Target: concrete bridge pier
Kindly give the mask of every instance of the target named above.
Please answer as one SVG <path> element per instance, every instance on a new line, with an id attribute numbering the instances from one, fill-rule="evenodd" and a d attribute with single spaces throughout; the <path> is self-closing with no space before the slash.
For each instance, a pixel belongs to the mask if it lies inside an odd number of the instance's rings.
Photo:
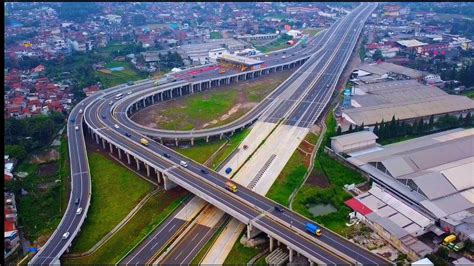
<path id="1" fill-rule="evenodd" d="M 178 138 L 175 138 L 175 144 L 177 148 L 179 145 Z"/>
<path id="2" fill-rule="evenodd" d="M 190 140 L 191 142 L 192 147 L 194 144 L 194 138 L 190 138 L 192 139 Z"/>
<path id="3" fill-rule="evenodd" d="M 314 262 L 312 261 L 310 260 L 312 259 L 308 259 L 309 264 L 310 266 L 314 266 Z"/>
<path id="4" fill-rule="evenodd" d="M 157 182 L 158 184 L 162 183 L 162 174 L 159 170 L 155 169 L 155 173 L 157 176 Z"/>
<path id="5" fill-rule="evenodd" d="M 145 163 L 145 166 L 147 173 L 148 178 L 150 175 L 150 166 L 146 164 Z"/>
<path id="6" fill-rule="evenodd" d="M 209 140 L 209 136 L 206 137 L 206 141 L 208 144 Z"/>
<path id="7" fill-rule="evenodd" d="M 140 169 L 140 163 L 138 159 L 139 158 L 135 158 L 137 169 L 138 172 Z"/>
<path id="8" fill-rule="evenodd" d="M 121 150 L 122 149 L 118 148 L 118 153 L 119 159 L 122 159 Z"/>
<path id="9" fill-rule="evenodd" d="M 223 136 L 223 134 L 220 134 L 219 139 L 222 140 Z"/>
<path id="10" fill-rule="evenodd" d="M 109 142 L 110 153 L 113 154 L 113 147 L 111 142 Z"/>
<path id="11" fill-rule="evenodd" d="M 102 138 L 102 143 L 103 149 L 106 149 L 105 144 L 105 140 L 106 139 Z"/>
<path id="12" fill-rule="evenodd" d="M 249 239 L 253 238 L 262 232 L 256 228 L 253 227 L 252 224 L 248 224 L 247 227 L 247 239 Z"/>
<path id="13" fill-rule="evenodd" d="M 163 178 L 164 188 L 165 190 L 169 190 L 177 186 L 176 185 L 176 184 L 170 180 L 166 174 L 163 174 Z"/>
<path id="14" fill-rule="evenodd" d="M 274 247 L 273 244 L 273 239 L 270 235 L 269 238 L 269 251 L 272 252 Z"/>
<path id="15" fill-rule="evenodd" d="M 130 155 L 129 153 L 126 153 L 127 160 L 128 164 L 131 164 L 131 160 Z"/>
<path id="16" fill-rule="evenodd" d="M 289 247 L 288 246 L 289 254 L 289 263 L 292 263 L 293 261 L 293 249 Z"/>

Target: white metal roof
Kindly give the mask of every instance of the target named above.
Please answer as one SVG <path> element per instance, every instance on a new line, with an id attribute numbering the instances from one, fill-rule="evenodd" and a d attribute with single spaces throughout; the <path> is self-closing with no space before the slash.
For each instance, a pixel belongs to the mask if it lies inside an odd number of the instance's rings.
<path id="1" fill-rule="evenodd" d="M 378 138 L 373 132 L 369 131 L 361 131 L 359 132 L 351 133 L 333 137 L 331 137 L 331 139 L 337 142 L 341 145 L 343 146 L 352 145 L 358 143 L 370 141 L 378 139 Z"/>

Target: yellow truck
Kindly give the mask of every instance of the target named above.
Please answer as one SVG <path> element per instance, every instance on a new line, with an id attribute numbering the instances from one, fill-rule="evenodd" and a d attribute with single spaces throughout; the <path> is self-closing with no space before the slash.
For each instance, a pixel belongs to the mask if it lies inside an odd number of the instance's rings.
<path id="1" fill-rule="evenodd" d="M 235 183 L 229 181 L 225 183 L 225 188 L 230 191 L 234 193 L 238 192 L 237 191 L 237 187 Z"/>
<path id="2" fill-rule="evenodd" d="M 141 140 L 140 138 L 140 143 L 145 146 L 148 146 L 149 144 L 148 140 L 144 138 L 142 138 Z"/>
<path id="3" fill-rule="evenodd" d="M 456 235 L 452 234 L 444 238 L 443 242 L 442 243 L 443 245 L 448 246 L 448 245 L 456 240 Z"/>

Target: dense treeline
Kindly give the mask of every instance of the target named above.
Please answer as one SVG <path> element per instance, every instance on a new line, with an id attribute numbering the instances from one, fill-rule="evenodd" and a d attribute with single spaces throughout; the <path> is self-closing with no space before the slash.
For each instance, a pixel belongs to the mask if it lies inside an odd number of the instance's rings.
<path id="1" fill-rule="evenodd" d="M 379 138 L 378 141 L 382 141 L 393 138 L 399 137 L 423 135 L 427 133 L 431 133 L 458 127 L 469 127 L 474 126 L 474 120 L 470 113 L 465 116 L 460 115 L 457 117 L 446 114 L 435 121 L 433 116 L 430 117 L 428 122 L 424 122 L 421 118 L 417 120 L 412 124 L 406 123 L 405 121 L 401 121 L 393 116 L 391 121 L 387 122 L 383 121 L 375 124 L 373 131 Z M 360 131 L 364 130 L 364 125 L 352 127 L 352 123 L 347 131 L 343 133 L 339 125 L 335 134 L 338 135 Z"/>
<path id="2" fill-rule="evenodd" d="M 21 119 L 16 119 L 12 118 L 5 120 L 4 139 L 5 149 L 5 153 L 19 160 L 25 159 L 29 153 L 40 150 L 50 145 L 57 132 L 65 123 L 65 115 L 62 113 L 52 111 L 50 115 L 40 115 L 29 118 Z"/>

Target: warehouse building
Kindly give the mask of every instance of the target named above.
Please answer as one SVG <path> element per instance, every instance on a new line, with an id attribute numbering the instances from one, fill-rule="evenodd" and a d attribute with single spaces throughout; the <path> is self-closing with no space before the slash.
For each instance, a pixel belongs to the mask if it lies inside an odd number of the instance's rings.
<path id="1" fill-rule="evenodd" d="M 430 231 L 439 236 L 446 232 L 454 232 L 462 240 L 469 238 L 474 241 L 474 129 L 455 129 L 385 146 L 375 151 L 362 152 L 347 159 L 348 162 L 368 174 L 377 185 L 366 195 L 361 195 L 346 204 L 372 222 L 376 223 L 391 235 L 398 238 L 403 235 L 418 236 L 426 232 Z M 385 210 L 384 204 L 403 214 L 404 218 L 397 220 L 392 219 L 395 212 L 390 209 Z M 411 210 L 402 210 L 394 206 L 394 198 L 402 203 Z M 378 199 L 377 204 L 363 198 L 369 194 Z M 375 217 L 368 217 L 373 212 L 381 217 L 387 217 L 391 222 Z M 360 203 L 367 208 L 356 207 Z M 417 218 L 415 212 L 421 215 Z M 429 222 L 421 216 L 428 218 Z"/>
<path id="2" fill-rule="evenodd" d="M 351 101 L 351 108 L 343 109 L 340 124 L 343 131 L 345 131 L 349 128 L 350 124 L 372 126 L 384 120 L 386 122 L 391 120 L 393 116 L 401 121 L 404 120 L 410 123 L 417 119 L 422 118 L 428 121 L 431 114 L 436 119 L 441 116 L 446 114 L 455 115 L 463 114 L 463 116 L 474 111 L 474 101 L 465 96 L 455 95 L 451 95 L 434 86 L 424 85 L 414 80 L 398 80 L 357 86 L 352 89 Z"/>
<path id="3" fill-rule="evenodd" d="M 391 63 L 383 62 L 378 63 L 366 64 L 361 64 L 358 68 L 354 73 L 358 76 L 354 81 L 359 84 L 368 84 L 377 82 L 390 80 L 411 79 L 421 81 L 423 77 L 429 73 L 427 73 L 406 67 L 398 65 Z"/>

